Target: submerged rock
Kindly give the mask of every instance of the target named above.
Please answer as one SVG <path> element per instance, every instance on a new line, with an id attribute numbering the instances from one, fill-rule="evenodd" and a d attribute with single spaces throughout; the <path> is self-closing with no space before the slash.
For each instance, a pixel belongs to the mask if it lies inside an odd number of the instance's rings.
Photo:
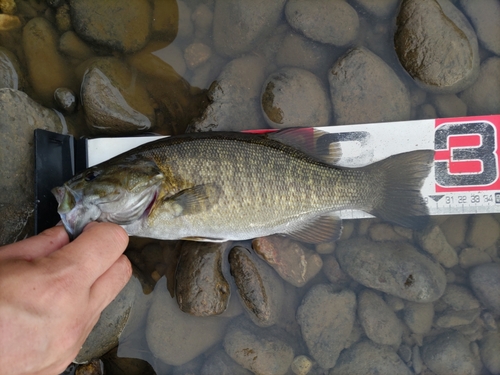
<path id="1" fill-rule="evenodd" d="M 500 264 L 494 263 L 486 263 L 470 269 L 469 274 L 469 279 L 473 290 L 478 299 L 489 309 L 496 314 L 500 314 Z"/>
<path id="2" fill-rule="evenodd" d="M 360 47 L 351 50 L 338 59 L 328 73 L 328 77 L 335 124 L 348 124 L 408 120 L 410 116 L 410 98 L 407 88 L 390 67 L 379 57 L 364 47 Z"/>
<path id="3" fill-rule="evenodd" d="M 4 47 L 0 46 L 0 88 L 9 88 L 17 90 L 22 90 L 26 85 L 25 78 L 18 60 L 16 56 L 10 51 Z"/>
<path id="4" fill-rule="evenodd" d="M 182 245 L 180 257 L 177 265 L 176 276 L 176 295 L 177 301 L 181 310 L 192 315 L 199 316 L 208 316 L 220 314 L 226 310 L 228 304 L 230 292 L 228 283 L 222 273 L 222 261 L 225 251 L 228 247 L 230 243 L 210 243 L 185 241 Z"/>
<path id="5" fill-rule="evenodd" d="M 414 302 L 433 302 L 443 295 L 446 285 L 446 277 L 444 271 L 439 265 L 420 253 L 411 244 L 400 242 L 371 242 L 363 237 L 344 241 L 340 241 L 336 250 L 337 257 L 342 269 L 358 282 L 368 287 Z"/>
<path id="6" fill-rule="evenodd" d="M 356 304 L 356 296 L 351 290 L 344 290 L 337 293 L 331 285 L 319 284 L 311 288 L 304 298 L 297 311 L 297 321 L 301 328 L 303 338 L 307 345 L 310 354 L 322 368 L 327 369 L 334 367 L 340 352 L 344 349 L 352 330 L 355 318 Z"/>
<path id="7" fill-rule="evenodd" d="M 397 28 L 394 39 L 396 52 L 402 65 L 414 80 L 425 90 L 438 93 L 455 93 L 463 90 L 474 82 L 479 72 L 479 56 L 477 39 L 473 29 L 463 14 L 448 0 L 403 0 L 397 19 Z"/>

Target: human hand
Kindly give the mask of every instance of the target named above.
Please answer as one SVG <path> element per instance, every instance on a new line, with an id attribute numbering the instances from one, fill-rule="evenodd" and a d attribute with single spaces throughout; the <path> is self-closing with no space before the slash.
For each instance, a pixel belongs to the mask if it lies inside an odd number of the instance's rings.
<path id="1" fill-rule="evenodd" d="M 87 225 L 82 234 L 71 243 L 63 227 L 59 226 L 49 229 L 38 235 L 0 248 L 0 375 L 19 374 L 58 374 L 64 371 L 76 356 L 91 330 L 98 320 L 101 312 L 116 296 L 125 285 L 131 276 L 131 265 L 127 258 L 122 254 L 128 243 L 128 237 L 125 231 L 117 225 L 109 223 L 92 223 Z"/>

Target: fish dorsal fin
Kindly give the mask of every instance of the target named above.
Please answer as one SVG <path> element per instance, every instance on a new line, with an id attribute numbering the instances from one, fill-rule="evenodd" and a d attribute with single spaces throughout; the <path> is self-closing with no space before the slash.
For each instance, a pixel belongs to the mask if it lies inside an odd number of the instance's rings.
<path id="1" fill-rule="evenodd" d="M 269 138 L 298 149 L 309 155 L 317 158 L 326 163 L 334 165 L 340 160 L 342 154 L 341 147 L 336 134 L 329 133 L 313 128 L 290 128 L 267 134 Z"/>
<path id="2" fill-rule="evenodd" d="M 340 238 L 342 231 L 342 221 L 338 216 L 330 214 L 329 215 L 321 216 L 308 223 L 297 230 L 286 234 L 296 240 L 307 243 L 315 244 L 330 241 L 335 241 Z"/>
<path id="3" fill-rule="evenodd" d="M 179 192 L 174 195 L 168 197 L 164 197 L 162 204 L 171 204 L 177 206 L 176 212 L 176 216 L 188 215 L 209 210 L 212 206 L 218 202 L 221 191 L 220 186 L 214 183 L 207 184 L 197 185 Z"/>

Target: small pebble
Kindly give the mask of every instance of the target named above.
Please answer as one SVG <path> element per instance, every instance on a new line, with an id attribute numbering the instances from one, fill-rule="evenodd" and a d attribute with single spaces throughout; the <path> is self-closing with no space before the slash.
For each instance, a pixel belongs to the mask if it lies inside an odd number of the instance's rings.
<path id="1" fill-rule="evenodd" d="M 312 368 L 313 364 L 313 362 L 311 359 L 304 355 L 300 355 L 300 356 L 295 357 L 291 365 L 291 369 L 295 375 L 305 375 L 309 373 Z"/>
<path id="2" fill-rule="evenodd" d="M 73 113 L 76 107 L 76 98 L 74 93 L 71 89 L 65 88 L 57 88 L 54 93 L 54 98 L 55 102 L 58 106 L 60 108 L 66 113 Z"/>

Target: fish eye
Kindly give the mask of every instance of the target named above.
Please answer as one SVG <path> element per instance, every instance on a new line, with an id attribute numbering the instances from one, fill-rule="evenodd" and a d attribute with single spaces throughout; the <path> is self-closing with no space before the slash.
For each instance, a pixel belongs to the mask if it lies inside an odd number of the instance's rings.
<path id="1" fill-rule="evenodd" d="M 98 175 L 99 174 L 93 171 L 88 172 L 85 176 L 85 181 L 89 182 L 95 179 Z"/>

